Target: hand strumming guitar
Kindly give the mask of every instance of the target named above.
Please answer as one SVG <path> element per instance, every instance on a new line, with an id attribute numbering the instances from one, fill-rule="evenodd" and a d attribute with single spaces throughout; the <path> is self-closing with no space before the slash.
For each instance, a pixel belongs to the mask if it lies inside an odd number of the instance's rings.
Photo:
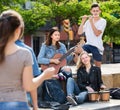
<path id="1" fill-rule="evenodd" d="M 59 59 L 50 59 L 50 63 L 59 64 L 60 64 L 60 63 Z"/>

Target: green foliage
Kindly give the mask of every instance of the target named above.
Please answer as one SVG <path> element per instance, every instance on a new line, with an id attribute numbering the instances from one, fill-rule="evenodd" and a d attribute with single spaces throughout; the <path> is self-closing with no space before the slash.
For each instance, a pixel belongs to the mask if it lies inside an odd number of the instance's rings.
<path id="1" fill-rule="evenodd" d="M 66 19 L 70 19 L 71 25 L 75 23 L 76 24 L 80 25 L 81 21 L 81 19 L 80 17 L 86 14 L 87 15 L 91 14 L 90 13 L 89 11 L 91 3 L 96 2 L 96 1 L 100 3 L 100 5 L 102 12 L 101 16 L 105 18 L 107 21 L 107 26 L 105 30 L 104 37 L 104 42 L 113 42 L 119 44 L 120 44 L 120 39 L 119 41 L 120 35 L 120 1 L 118 0 L 80 0 L 80 2 L 77 1 L 79 0 L 37 0 L 33 2 L 32 3 L 32 9 L 27 10 L 23 9 L 23 6 L 26 1 L 29 1 L 27 0 L 1 0 L 0 3 L 0 12 L 7 9 L 13 9 L 18 11 L 23 16 L 25 23 L 25 33 L 33 33 L 40 27 L 46 24 L 46 21 L 51 21 L 52 23 L 52 24 L 60 26 L 62 22 L 62 20 Z"/>
<path id="2" fill-rule="evenodd" d="M 38 0 L 39 3 L 40 1 L 40 3 L 45 5 L 48 6 L 49 6 L 50 3 L 51 5 L 51 0 Z"/>
<path id="3" fill-rule="evenodd" d="M 118 2 L 103 2 L 102 4 L 101 2 L 102 16 L 103 17 L 107 20 L 107 26 L 105 31 L 105 35 L 106 35 L 104 38 L 104 42 L 113 42 L 117 44 L 120 44 L 120 39 L 119 41 L 120 35 L 120 3 Z"/>
<path id="4" fill-rule="evenodd" d="M 51 9 L 48 7 L 42 4 L 36 3 L 34 3 L 33 6 L 33 8 L 28 10 L 24 10 L 24 9 L 20 12 L 22 15 L 24 19 L 25 25 L 25 33 L 33 33 L 41 26 L 45 25 L 47 20 L 49 20 L 51 18 L 52 14 Z"/>
<path id="5" fill-rule="evenodd" d="M 85 5 L 87 4 L 85 2 L 81 3 L 83 2 L 79 3 L 74 3 L 70 2 L 63 5 L 61 4 L 59 5 L 55 4 L 51 4 L 51 6 L 50 6 L 52 10 L 55 21 L 61 23 L 62 21 L 62 20 L 66 19 L 70 19 L 71 23 L 71 24 L 78 23 L 79 19 L 79 17 L 84 15 L 85 14 L 89 14 L 89 7 L 88 9 L 89 5 Z"/>
<path id="6" fill-rule="evenodd" d="M 49 7 L 42 4 L 38 2 L 32 2 L 32 8 L 28 10 L 23 8 L 23 6 L 25 2 L 22 1 L 24 1 L 26 0 L 19 0 L 17 3 L 17 0 L 14 0 L 14 1 L 10 3 L 9 1 L 8 4 L 5 6 L 1 5 L 1 13 L 3 10 L 12 9 L 13 9 L 19 12 L 22 16 L 24 20 L 25 24 L 25 34 L 32 33 L 33 33 L 40 27 L 46 24 L 46 21 L 50 20 L 52 16 L 52 12 L 50 8 Z M 19 1 L 20 1 L 21 1 L 20 3 Z M 14 2 L 14 6 L 13 4 Z"/>

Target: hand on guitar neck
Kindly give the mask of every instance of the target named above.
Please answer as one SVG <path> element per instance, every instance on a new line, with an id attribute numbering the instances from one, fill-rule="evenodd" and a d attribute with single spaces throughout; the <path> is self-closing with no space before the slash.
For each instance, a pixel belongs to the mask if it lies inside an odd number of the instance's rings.
<path id="1" fill-rule="evenodd" d="M 83 50 L 82 45 L 83 47 L 83 42 L 79 42 L 75 48 L 74 53 L 76 54 L 80 54 Z"/>
<path id="2" fill-rule="evenodd" d="M 74 53 L 79 55 L 83 50 L 82 46 L 85 44 L 85 40 L 83 39 L 85 39 L 82 35 L 80 38 L 80 41 L 77 45 L 75 49 Z"/>
<path id="3" fill-rule="evenodd" d="M 85 43 L 84 39 L 81 39 L 79 43 L 77 45 L 74 51 L 74 56 L 73 60 L 76 64 L 77 63 L 79 54 L 83 51 L 84 51 L 82 47 Z"/>

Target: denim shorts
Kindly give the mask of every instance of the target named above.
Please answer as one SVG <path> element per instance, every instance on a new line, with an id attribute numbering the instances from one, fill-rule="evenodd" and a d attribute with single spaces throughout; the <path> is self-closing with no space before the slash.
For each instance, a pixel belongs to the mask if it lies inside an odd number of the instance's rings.
<path id="1" fill-rule="evenodd" d="M 30 110 L 29 106 L 28 106 L 27 102 L 0 102 L 0 110 Z"/>
<path id="2" fill-rule="evenodd" d="M 102 61 L 102 56 L 99 51 L 97 47 L 91 45 L 85 44 L 85 46 L 84 44 L 82 48 L 89 53 L 92 53 L 93 57 L 94 60 L 98 61 Z"/>

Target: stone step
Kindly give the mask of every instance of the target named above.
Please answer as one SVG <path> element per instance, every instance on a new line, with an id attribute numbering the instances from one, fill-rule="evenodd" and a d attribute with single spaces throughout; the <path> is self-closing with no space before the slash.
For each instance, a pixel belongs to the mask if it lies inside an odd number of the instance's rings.
<path id="1" fill-rule="evenodd" d="M 101 68 L 102 74 L 102 78 L 104 83 L 108 89 L 111 88 L 116 87 L 120 87 L 120 80 L 119 82 L 120 78 L 120 63 L 116 64 L 102 64 Z M 72 71 L 74 76 L 75 79 L 76 77 L 76 67 L 75 66 L 71 66 Z"/>
<path id="2" fill-rule="evenodd" d="M 112 74 L 102 74 L 102 78 L 104 83 L 108 89 L 111 88 L 116 87 L 120 87 L 120 73 L 114 73 Z"/>

